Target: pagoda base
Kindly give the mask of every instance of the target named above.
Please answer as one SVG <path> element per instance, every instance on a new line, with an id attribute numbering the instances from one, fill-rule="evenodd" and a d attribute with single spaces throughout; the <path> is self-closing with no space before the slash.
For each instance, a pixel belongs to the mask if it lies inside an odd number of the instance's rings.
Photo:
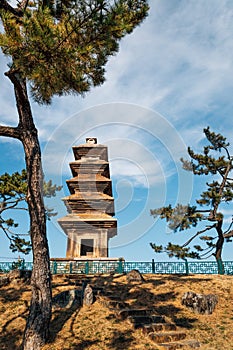
<path id="1" fill-rule="evenodd" d="M 89 257 L 91 258 L 83 257 L 77 257 L 73 258 L 66 257 L 62 258 L 50 258 L 50 261 L 63 262 L 83 262 L 88 261 L 99 262 L 97 261 L 103 262 L 120 261 L 124 261 L 124 258 L 120 257 L 121 258 L 107 257 L 95 257 L 97 258 Z"/>
<path id="2" fill-rule="evenodd" d="M 124 258 L 105 258 L 107 257 L 101 258 L 102 257 L 94 258 L 89 258 L 84 257 L 84 258 L 50 258 L 51 272 L 54 274 L 79 274 L 92 275 L 107 274 L 111 273 L 115 274 L 123 273 L 123 266 Z"/>
<path id="3" fill-rule="evenodd" d="M 116 230 L 93 228 L 95 229 L 88 232 L 83 232 L 83 230 L 77 231 L 79 230 L 70 230 L 68 233 L 67 249 L 66 254 L 66 258 L 82 258 L 86 259 L 93 258 L 108 258 L 108 243 L 109 239 Z"/>

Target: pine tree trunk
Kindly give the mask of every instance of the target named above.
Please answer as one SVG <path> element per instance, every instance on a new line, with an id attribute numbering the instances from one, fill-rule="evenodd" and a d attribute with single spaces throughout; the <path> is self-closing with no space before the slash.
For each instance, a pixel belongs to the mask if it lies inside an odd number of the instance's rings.
<path id="1" fill-rule="evenodd" d="M 218 235 L 218 239 L 216 244 L 215 255 L 214 253 L 218 266 L 218 274 L 223 274 L 225 273 L 224 269 L 224 265 L 222 259 L 222 251 L 224 243 L 224 238 L 222 230 L 222 220 L 218 221 L 216 228 Z"/>
<path id="2" fill-rule="evenodd" d="M 42 183 L 41 160 L 40 150 L 36 134 L 26 132 L 23 138 L 23 142 L 25 149 L 27 174 L 29 174 L 28 196 L 27 200 L 29 208 L 30 218 L 30 228 L 33 252 L 33 268 L 31 280 L 32 294 L 29 317 L 28 318 L 24 336 L 24 350 L 32 350 L 40 349 L 40 346 L 45 343 L 48 336 L 49 324 L 51 316 L 51 288 L 50 277 L 49 254 L 48 245 L 46 235 L 46 223 L 45 212 L 42 195 Z"/>
<path id="3" fill-rule="evenodd" d="M 51 320 L 51 289 L 50 264 L 48 244 L 46 234 L 46 218 L 43 197 L 43 176 L 41 162 L 41 154 L 37 131 L 34 124 L 29 101 L 27 94 L 27 89 L 25 80 L 20 78 L 19 75 L 10 71 L 7 75 L 13 83 L 16 99 L 19 118 L 19 123 L 17 128 L 19 136 L 25 151 L 25 157 L 28 180 L 28 189 L 27 200 L 30 218 L 30 229 L 33 253 L 33 268 L 31 282 L 32 295 L 29 314 L 24 334 L 23 345 L 23 350 L 35 350 L 40 349 L 48 337 L 50 318 Z"/>

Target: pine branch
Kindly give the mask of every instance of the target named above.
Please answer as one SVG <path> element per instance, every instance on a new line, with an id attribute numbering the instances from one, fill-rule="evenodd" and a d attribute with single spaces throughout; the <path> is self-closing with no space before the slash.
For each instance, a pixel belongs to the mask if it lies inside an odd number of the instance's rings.
<path id="1" fill-rule="evenodd" d="M 12 237 L 14 234 L 10 229 L 3 226 L 1 221 L 0 226 L 1 230 L 2 229 L 4 233 L 11 243 L 14 241 Z"/>
<path id="2" fill-rule="evenodd" d="M 228 238 L 233 237 L 233 230 L 232 230 L 227 233 L 223 234 L 224 239 L 225 238 Z"/>
<path id="3" fill-rule="evenodd" d="M 207 258 L 206 256 L 208 254 L 213 251 L 213 249 L 216 247 L 212 247 L 209 249 L 208 247 L 208 251 L 200 255 L 200 257 L 202 260 L 205 256 L 205 259 L 208 258 L 209 256 Z M 210 254 L 211 257 L 212 254 Z"/>
<path id="4" fill-rule="evenodd" d="M 18 127 L 13 127 L 0 125 L 0 136 L 16 138 L 16 139 L 20 139 L 20 131 Z"/>
<path id="5" fill-rule="evenodd" d="M 186 247 L 187 246 L 199 235 L 209 230 L 211 230 L 211 229 L 216 227 L 215 223 L 214 225 L 206 227 L 206 228 L 200 231 L 199 231 L 193 236 L 185 243 L 181 246 L 183 247 Z"/>
<path id="6" fill-rule="evenodd" d="M 233 224 L 233 217 L 232 220 L 228 228 L 224 233 L 225 234 L 229 233 L 227 232 L 230 231 Z"/>
<path id="7" fill-rule="evenodd" d="M 24 13 L 29 3 L 29 0 L 21 0 L 23 1 L 19 2 L 18 6 Z"/>
<path id="8" fill-rule="evenodd" d="M 11 209 L 22 209 L 20 208 L 15 208 L 21 200 L 22 201 L 26 199 L 21 198 L 23 199 L 17 199 L 13 201 L 7 202 L 6 201 L 0 202 L 0 214 L 6 210 Z M 8 205 L 11 204 L 13 205 Z M 26 209 L 25 207 L 24 209 Z"/>
<path id="9" fill-rule="evenodd" d="M 96 8 L 90 13 L 80 21 L 78 25 L 74 26 L 72 29 L 63 40 L 62 39 L 54 49 L 53 52 L 56 52 L 63 43 L 67 41 L 72 34 L 83 26 L 86 22 L 88 20 L 92 18 L 94 14 L 98 13 L 98 11 L 102 9 L 102 6 L 100 6 Z"/>
<path id="10" fill-rule="evenodd" d="M 9 1 L 3 0 L 1 0 L 0 3 L 0 9 L 2 9 L 14 15 L 14 16 L 21 17 L 23 16 L 23 12 L 22 9 L 18 8 L 15 8 L 11 6 L 8 2 Z"/>
<path id="11" fill-rule="evenodd" d="M 232 168 L 232 164 L 230 161 L 227 166 L 227 168 L 221 184 L 219 190 L 218 195 L 221 199 L 222 197 L 223 191 L 226 184 L 228 175 L 230 171 Z M 212 211 L 213 215 L 213 218 L 216 218 L 216 215 L 218 207 L 220 202 L 218 201 L 217 200 L 214 204 L 213 213 Z"/>
<path id="12" fill-rule="evenodd" d="M 28 211 L 28 209 L 24 207 L 16 207 L 18 203 L 15 204 L 11 206 L 7 206 L 6 208 L 0 210 L 0 214 L 6 210 L 10 209 L 19 210 Z"/>

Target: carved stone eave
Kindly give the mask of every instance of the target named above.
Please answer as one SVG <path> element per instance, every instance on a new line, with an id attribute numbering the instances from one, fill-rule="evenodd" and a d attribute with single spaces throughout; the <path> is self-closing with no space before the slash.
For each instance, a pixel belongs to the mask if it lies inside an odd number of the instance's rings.
<path id="1" fill-rule="evenodd" d="M 97 138 L 88 138 L 87 143 L 82 145 L 73 147 L 73 152 L 75 157 L 75 161 L 71 162 L 70 167 L 74 177 L 66 181 L 70 195 L 63 198 L 69 214 L 58 220 L 59 224 L 68 237 L 67 252 L 66 254 L 67 258 L 84 258 L 82 257 L 93 258 L 108 258 L 108 241 L 117 234 L 117 220 L 111 216 L 115 215 L 114 208 L 114 199 L 112 196 L 112 185 L 109 168 L 107 146 L 97 144 Z"/>

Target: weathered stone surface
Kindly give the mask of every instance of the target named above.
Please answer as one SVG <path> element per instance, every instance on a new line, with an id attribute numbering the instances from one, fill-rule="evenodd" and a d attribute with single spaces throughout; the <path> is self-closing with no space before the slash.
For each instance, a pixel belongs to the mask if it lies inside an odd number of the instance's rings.
<path id="1" fill-rule="evenodd" d="M 18 282 L 23 282 L 25 284 L 30 284 L 30 282 L 32 271 L 30 270 L 25 270 L 15 269 L 8 272 L 7 277 L 8 277 L 10 282 L 16 284 L 20 283 Z"/>
<path id="2" fill-rule="evenodd" d="M 88 259 L 101 258 L 108 258 L 108 243 L 110 238 L 114 237 L 117 233 L 117 219 L 112 217 L 115 215 L 114 210 L 114 199 L 112 196 L 112 183 L 110 177 L 107 146 L 88 142 L 84 144 L 73 147 L 74 156 L 75 160 L 69 164 L 74 177 L 66 181 L 71 195 L 63 198 L 69 214 L 57 221 L 68 236 L 66 258 L 84 258 Z M 84 269 L 81 269 L 82 273 L 86 273 L 86 269 L 84 264 Z M 77 267 L 73 266 L 73 272 Z"/>
<path id="3" fill-rule="evenodd" d="M 168 322 L 164 323 L 153 323 L 145 325 L 144 325 L 142 330 L 144 334 L 148 334 L 153 332 L 166 331 L 173 331 L 177 329 L 176 325 L 172 323 L 167 323 Z"/>
<path id="4" fill-rule="evenodd" d="M 175 350 L 184 348 L 185 349 L 189 348 L 191 349 L 198 348 L 200 347 L 200 343 L 198 341 L 194 340 L 184 340 L 180 342 L 161 343 L 159 345 L 159 349 L 170 350 Z"/>
<path id="5" fill-rule="evenodd" d="M 144 282 L 144 279 L 142 275 L 137 269 L 134 269 L 127 273 L 126 279 L 127 277 L 127 281 L 128 283 L 131 282 Z"/>
<path id="6" fill-rule="evenodd" d="M 125 302 L 120 301 L 119 299 L 117 300 L 105 297 L 106 296 L 99 296 L 99 295 L 97 296 L 99 303 L 100 303 L 104 306 L 112 309 L 119 310 L 124 309 L 128 307 L 128 304 Z"/>
<path id="7" fill-rule="evenodd" d="M 92 287 L 91 288 L 90 284 L 87 284 L 87 285 L 84 290 L 83 301 L 83 305 L 89 306 L 93 304 L 94 300 L 94 295 Z"/>
<path id="8" fill-rule="evenodd" d="M 55 308 L 69 308 L 75 304 L 80 304 L 81 298 L 81 292 L 75 289 L 73 289 L 71 290 L 63 291 L 52 298 L 52 303 Z"/>
<path id="9" fill-rule="evenodd" d="M 7 276 L 1 276 L 0 279 L 0 287 L 3 286 L 4 286 L 10 283 L 9 277 Z"/>
<path id="10" fill-rule="evenodd" d="M 175 331 L 177 332 L 172 332 L 150 333 L 149 335 L 150 339 L 156 343 L 160 344 L 161 343 L 174 341 L 178 341 L 186 338 L 186 333 L 182 332 Z"/>
<path id="11" fill-rule="evenodd" d="M 206 295 L 202 294 L 197 294 L 191 291 L 184 293 L 182 297 L 182 305 L 184 305 L 195 312 L 195 313 L 204 314 L 212 314 L 218 302 L 218 298 L 216 295 L 210 294 Z"/>
<path id="12" fill-rule="evenodd" d="M 147 324 L 156 323 L 164 323 L 166 322 L 164 316 L 154 315 L 149 315 L 151 316 L 144 315 L 146 316 L 128 316 L 128 320 L 131 322 L 135 329 L 136 328 L 140 328 Z"/>
<path id="13" fill-rule="evenodd" d="M 22 274 L 22 271 L 18 269 L 13 269 L 15 270 L 12 270 L 8 272 L 8 276 L 10 280 L 16 279 L 20 279 Z"/>
<path id="14" fill-rule="evenodd" d="M 155 311 L 152 309 L 143 308 L 135 309 L 129 309 L 127 308 L 122 310 L 116 315 L 121 319 L 125 319 L 130 316 L 133 317 L 142 317 L 150 315 Z"/>

